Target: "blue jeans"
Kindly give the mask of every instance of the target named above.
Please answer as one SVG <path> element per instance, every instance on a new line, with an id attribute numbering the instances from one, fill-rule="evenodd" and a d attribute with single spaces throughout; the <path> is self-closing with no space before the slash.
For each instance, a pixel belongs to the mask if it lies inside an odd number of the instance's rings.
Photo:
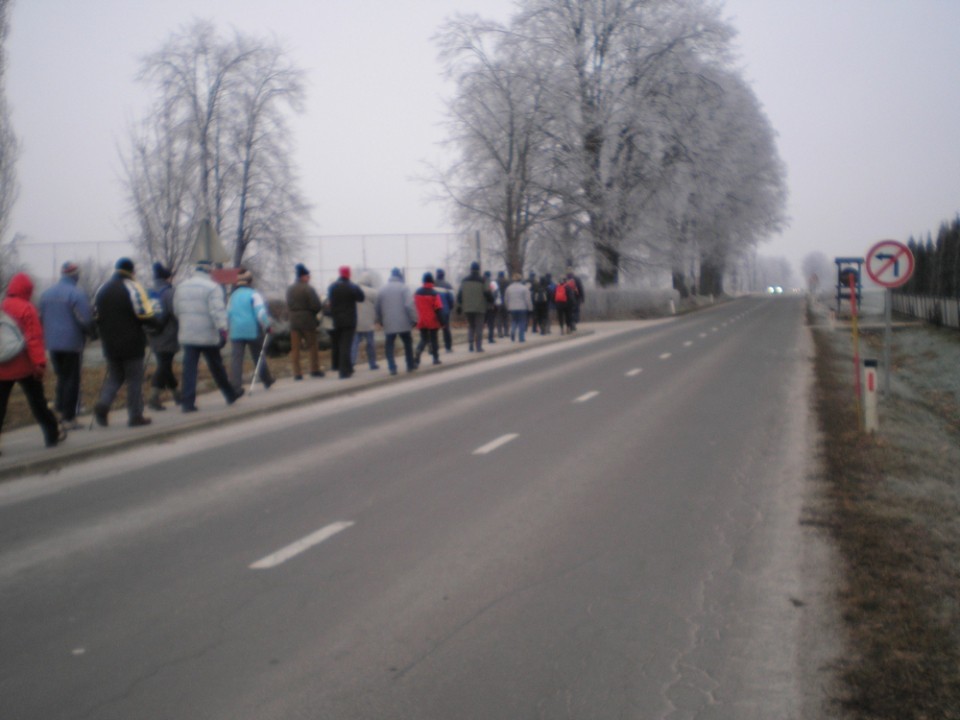
<path id="1" fill-rule="evenodd" d="M 414 362 L 412 340 L 412 333 L 408 331 L 399 333 L 388 333 L 385 337 L 385 354 L 389 370 L 394 373 L 397 369 L 394 354 L 394 347 L 396 339 L 399 335 L 403 344 L 407 371 L 413 370 Z"/>
<path id="2" fill-rule="evenodd" d="M 365 341 L 366 353 L 370 369 L 376 369 L 377 367 L 375 343 L 373 331 L 358 332 L 355 333 L 351 350 L 351 362 L 356 365 L 359 353 L 359 348 L 362 341 Z"/>
<path id="3" fill-rule="evenodd" d="M 527 320 L 527 310 L 519 310 L 517 311 L 510 311 L 511 321 L 510 337 L 512 341 L 516 339 L 517 332 L 519 332 L 519 342 L 525 342 L 525 336 Z"/>
<path id="4" fill-rule="evenodd" d="M 184 345 L 182 363 L 182 406 L 184 410 L 195 409 L 199 358 L 203 357 L 213 378 L 228 404 L 232 404 L 237 398 L 239 394 L 230 383 L 218 346 L 200 346 Z"/>

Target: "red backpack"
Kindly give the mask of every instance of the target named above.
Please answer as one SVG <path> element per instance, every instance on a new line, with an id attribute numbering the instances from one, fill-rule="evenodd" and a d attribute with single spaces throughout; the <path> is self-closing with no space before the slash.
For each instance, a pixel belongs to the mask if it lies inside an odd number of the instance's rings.
<path id="1" fill-rule="evenodd" d="M 567 292 L 565 283 L 562 282 L 557 284 L 554 299 L 554 303 L 567 303 Z"/>

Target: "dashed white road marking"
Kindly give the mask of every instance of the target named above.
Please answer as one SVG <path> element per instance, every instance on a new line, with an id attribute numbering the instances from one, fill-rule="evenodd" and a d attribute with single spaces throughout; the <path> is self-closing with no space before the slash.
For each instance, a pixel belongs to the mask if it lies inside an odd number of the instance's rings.
<path id="1" fill-rule="evenodd" d="M 718 331 L 718 328 L 716 327 L 712 327 L 711 330 L 711 332 L 715 332 L 714 333 Z"/>
<path id="2" fill-rule="evenodd" d="M 700 333 L 699 336 L 702 339 L 707 337 L 707 333 Z"/>
<path id="3" fill-rule="evenodd" d="M 576 403 L 581 403 L 586 402 L 592 399 L 600 394 L 599 391 L 590 391 L 578 397 L 573 401 Z"/>
<path id="4" fill-rule="evenodd" d="M 487 454 L 517 438 L 519 435 L 515 433 L 504 435 L 474 450 L 472 454 L 477 455 L 482 455 Z"/>
<path id="5" fill-rule="evenodd" d="M 659 357 L 660 360 L 666 360 L 672 357 L 672 353 L 667 352 L 662 354 Z"/>
<path id="6" fill-rule="evenodd" d="M 625 373 L 626 378 L 627 377 L 633 377 L 640 374 L 643 370 L 640 368 L 634 368 Z"/>
<path id="7" fill-rule="evenodd" d="M 683 344 L 684 347 L 689 347 L 693 345 L 693 341 L 685 341 Z"/>
<path id="8" fill-rule="evenodd" d="M 250 565 L 250 569 L 269 569 L 279 565 L 315 546 L 355 524 L 351 521 L 341 521 L 329 525 Z"/>

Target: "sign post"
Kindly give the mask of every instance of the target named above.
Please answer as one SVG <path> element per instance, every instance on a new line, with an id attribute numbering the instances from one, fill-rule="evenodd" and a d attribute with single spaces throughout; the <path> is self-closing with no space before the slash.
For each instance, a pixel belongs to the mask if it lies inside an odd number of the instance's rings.
<path id="1" fill-rule="evenodd" d="M 892 329 L 892 289 L 904 285 L 914 273 L 915 260 L 908 246 L 896 240 L 882 240 L 873 245 L 868 252 L 865 261 L 867 274 L 875 283 L 885 288 L 885 316 L 883 392 L 887 396 L 890 392 Z"/>

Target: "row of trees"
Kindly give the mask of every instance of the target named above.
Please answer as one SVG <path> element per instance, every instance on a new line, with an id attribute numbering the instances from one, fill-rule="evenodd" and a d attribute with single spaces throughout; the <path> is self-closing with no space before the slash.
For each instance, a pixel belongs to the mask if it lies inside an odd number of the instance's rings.
<path id="1" fill-rule="evenodd" d="M 138 79 L 152 89 L 155 100 L 143 120 L 130 130 L 129 145 L 122 153 L 131 213 L 137 229 L 131 240 L 144 257 L 161 261 L 175 271 L 189 260 L 198 236 L 209 234 L 211 227 L 229 252 L 232 265 L 249 265 L 264 274 L 279 265 L 286 266 L 298 249 L 309 207 L 299 190 L 297 172 L 292 159 L 292 136 L 287 126 L 288 112 L 302 112 L 305 92 L 303 72 L 290 63 L 279 44 L 238 32 L 223 37 L 209 21 L 198 21 L 173 34 L 161 48 L 143 59 Z"/>
<path id="2" fill-rule="evenodd" d="M 912 238 L 907 243 L 915 258 L 914 272 L 910 280 L 899 290 L 903 293 L 953 298 L 960 298 L 960 214 L 951 222 L 945 222 L 941 224 L 935 241 L 929 232 L 925 240 Z"/>
<path id="3" fill-rule="evenodd" d="M 730 46 L 733 33 L 714 5 L 701 0 L 523 0 L 507 25 L 463 15 L 445 24 L 437 37 L 446 71 L 456 88 L 447 116 L 448 140 L 455 158 L 433 176 L 454 209 L 455 220 L 462 226 L 493 230 L 501 240 L 502 259 L 510 272 L 522 272 L 526 263 L 558 258 L 593 267 L 598 286 L 618 285 L 623 273 L 636 278 L 647 268 L 671 269 L 677 289 L 720 294 L 725 269 L 785 223 L 785 172 L 775 146 L 775 135 L 752 90 L 732 65 Z"/>

